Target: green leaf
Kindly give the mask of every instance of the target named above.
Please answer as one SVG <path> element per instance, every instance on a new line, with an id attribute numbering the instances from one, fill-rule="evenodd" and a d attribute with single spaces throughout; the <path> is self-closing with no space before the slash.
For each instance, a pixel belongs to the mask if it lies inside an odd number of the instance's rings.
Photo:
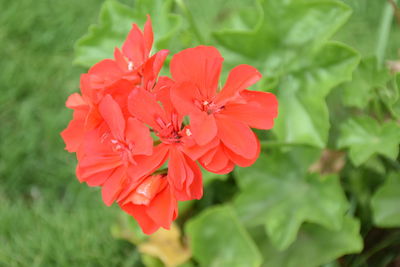
<path id="1" fill-rule="evenodd" d="M 380 97 L 393 116 L 398 119 L 400 119 L 400 73 L 397 73 L 387 86 L 378 91 Z"/>
<path id="2" fill-rule="evenodd" d="M 226 181 L 228 178 L 228 174 L 217 174 L 204 170 L 206 169 L 201 168 L 202 172 L 203 182 L 204 186 L 208 185 L 210 183 L 215 180 L 217 180 Z"/>
<path id="3" fill-rule="evenodd" d="M 353 79 L 349 82 L 342 85 L 343 90 L 342 97 L 343 103 L 347 106 L 353 107 L 357 107 L 362 109 L 365 108 L 369 101 L 376 96 L 376 91 L 381 91 L 386 89 L 386 84 L 390 78 L 390 74 L 388 68 L 379 69 L 377 60 L 374 56 L 370 58 L 366 58 L 362 60 L 353 75 Z"/>
<path id="4" fill-rule="evenodd" d="M 246 30 L 225 30 L 217 32 L 213 35 L 222 46 L 235 52 L 256 60 L 263 64 L 270 72 L 274 69 L 285 67 L 289 68 L 294 59 L 300 58 L 305 54 L 322 46 L 337 30 L 347 20 L 351 13 L 350 8 L 339 1 L 327 0 L 290 0 L 286 1 L 278 0 L 267 0 L 263 1 L 258 1 L 261 6 L 261 17 L 252 31 Z"/>
<path id="5" fill-rule="evenodd" d="M 392 121 L 384 123 L 380 125 L 377 121 L 370 117 L 363 116 L 361 117 L 351 118 L 342 125 L 341 130 L 341 135 L 338 141 L 338 148 L 349 148 L 350 151 L 349 156 L 354 165 L 358 166 L 368 160 L 372 155 L 377 154 L 383 155 L 391 159 L 396 159 L 399 149 L 398 145 L 400 141 L 400 125 Z"/>
<path id="6" fill-rule="evenodd" d="M 244 227 L 240 223 L 233 209 L 228 206 L 221 206 L 208 209 L 189 221 L 186 225 L 186 232 L 189 238 L 194 258 L 200 263 L 200 266 L 214 267 L 227 266 L 237 267 L 248 266 L 261 266 L 261 256 L 256 246 Z"/>
<path id="7" fill-rule="evenodd" d="M 325 99 L 328 93 L 337 85 L 351 78 L 351 74 L 358 62 L 359 58 L 357 53 L 348 47 L 337 43 L 329 43 L 318 53 L 312 57 L 308 57 L 303 60 L 303 63 L 299 69 L 283 77 L 281 82 L 277 87 L 277 92 L 279 103 L 279 115 L 273 130 L 277 135 L 278 139 L 284 142 L 291 143 L 306 144 L 322 148 L 324 147 L 328 139 L 329 123 L 329 114 Z"/>
<path id="8" fill-rule="evenodd" d="M 246 31 L 250 30 L 254 27 L 262 13 L 256 0 L 232 0 L 228 1 L 224 0 L 204 0 L 200 1 L 186 0 L 177 2 L 189 18 L 193 31 L 197 33 L 200 42 L 206 44 L 211 43 L 213 38 L 212 33 L 216 31 L 230 29 L 241 30 Z"/>
<path id="9" fill-rule="evenodd" d="M 351 74 L 359 60 L 358 53 L 346 46 L 334 43 L 327 44 L 327 40 L 344 24 L 351 14 L 350 8 L 341 2 L 334 0 L 287 0 L 241 1 L 232 3 L 220 0 L 192 1 L 186 0 L 185 5 L 188 10 L 195 29 L 204 41 L 211 44 L 216 43 L 227 51 L 223 51 L 226 56 L 226 62 L 228 66 L 244 63 L 250 64 L 258 68 L 267 77 L 259 84 L 263 89 L 271 87 L 270 81 L 276 81 L 277 92 L 280 105 L 278 118 L 274 130 L 280 141 L 288 143 L 305 144 L 324 148 L 327 141 L 329 128 L 329 113 L 324 99 L 333 87 L 351 78 Z"/>
<path id="10" fill-rule="evenodd" d="M 343 255 L 347 254 L 360 252 L 363 247 L 363 241 L 359 233 L 360 226 L 359 222 L 354 219 L 349 217 L 345 217 L 341 228 L 337 230 L 329 230 L 321 226 L 310 224 L 303 225 L 296 240 L 290 247 L 283 251 L 279 251 L 267 240 L 260 243 L 260 249 L 265 259 L 263 267 L 295 267 L 299 266 L 306 267 L 315 267 L 329 262 Z"/>
<path id="11" fill-rule="evenodd" d="M 392 173 L 388 176 L 387 180 L 384 185 L 379 188 L 371 199 L 371 203 L 373 214 L 374 223 L 380 227 L 400 227 L 400 173 L 398 172 L 396 173 Z"/>
<path id="12" fill-rule="evenodd" d="M 336 175 L 330 175 L 321 177 L 317 174 L 308 174 L 307 169 L 316 158 L 317 153 L 309 148 L 294 148 L 289 152 L 283 153 L 278 151 L 273 154 L 261 154 L 257 162 L 251 167 L 237 169 L 236 177 L 241 191 L 234 203 L 240 218 L 247 226 L 265 225 L 266 231 L 272 242 L 279 250 L 285 249 L 295 240 L 300 226 L 305 222 L 312 222 L 333 230 L 337 230 L 341 227 L 344 215 L 349 206 Z"/>
<path id="13" fill-rule="evenodd" d="M 159 0 L 148 1 L 146 0 L 136 0 L 133 9 L 114 0 L 108 0 L 104 2 L 101 10 L 98 24 L 90 26 L 87 34 L 77 41 L 75 48 L 75 58 L 74 63 L 88 67 L 103 59 L 112 57 L 115 47 L 120 47 L 131 29 L 133 23 L 137 23 L 141 28 L 146 20 L 146 14 L 150 14 L 153 24 L 153 29 L 155 36 L 155 47 L 158 49 L 165 49 L 175 46 L 172 38 L 179 28 L 181 23 L 180 17 L 170 13 L 172 6 L 172 0 L 165 1 Z"/>

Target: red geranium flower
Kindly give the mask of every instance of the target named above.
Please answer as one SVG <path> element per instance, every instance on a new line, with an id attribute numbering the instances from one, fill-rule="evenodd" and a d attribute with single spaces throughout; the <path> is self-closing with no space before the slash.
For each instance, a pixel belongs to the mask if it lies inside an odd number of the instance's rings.
<path id="1" fill-rule="evenodd" d="M 178 214 L 177 201 L 174 195 L 174 193 L 168 182 L 167 174 L 159 174 L 157 175 L 145 176 L 129 185 L 126 188 L 122 194 L 124 197 L 117 202 L 123 210 L 135 218 L 145 234 L 151 234 L 161 227 L 169 229 L 173 220 L 175 220 Z"/>
<path id="2" fill-rule="evenodd" d="M 246 89 L 261 78 L 261 74 L 253 67 L 246 65 L 239 65 L 231 71 L 225 84 L 221 90 L 218 89 L 219 80 L 223 59 L 216 48 L 201 46 L 185 50 L 175 55 L 171 62 L 171 71 L 173 79 L 158 76 L 168 52 L 164 49 L 150 57 L 150 52 L 153 42 L 153 33 L 149 16 L 142 32 L 135 23 L 122 46 L 122 50 L 115 48 L 114 59 L 106 59 L 93 66 L 87 73 L 81 76 L 81 94 L 75 93 L 68 98 L 66 106 L 74 110 L 73 118 L 66 129 L 61 133 L 68 151 L 76 153 L 78 161 L 77 174 L 79 180 L 91 186 L 101 186 L 103 200 L 107 206 L 116 201 L 121 208 L 135 218 L 145 233 L 150 234 L 162 227 L 168 229 L 177 216 L 177 201 L 182 201 L 201 198 L 203 193 L 201 171 L 197 161 L 208 170 L 217 173 L 229 173 L 235 165 L 247 166 L 253 163 L 260 153 L 259 140 L 250 128 L 271 129 L 277 114 L 277 102 L 275 96 L 270 93 L 250 91 Z M 150 132 L 154 133 L 154 141 Z"/>
<path id="3" fill-rule="evenodd" d="M 109 86 L 122 79 L 130 81 L 134 84 L 149 86 L 153 86 L 156 78 L 168 54 L 168 50 L 162 50 L 150 57 L 150 53 L 153 43 L 153 34 L 150 16 L 149 15 L 144 27 L 143 33 L 135 23 L 133 25 L 131 30 L 122 46 L 122 51 L 115 47 L 114 55 L 114 59 L 105 59 L 96 64 L 90 69 L 88 73 L 91 79 L 91 84 L 93 88 L 103 88 Z"/>
<path id="4" fill-rule="evenodd" d="M 268 93 L 245 90 L 260 79 L 261 75 L 255 68 L 248 65 L 240 65 L 231 70 L 224 87 L 218 92 L 219 79 L 223 58 L 215 47 L 200 46 L 184 50 L 174 56 L 171 62 L 171 74 L 176 83 L 171 92 L 171 98 L 181 116 L 188 115 L 194 140 L 199 145 L 205 145 L 217 141 L 217 147 L 200 157 L 200 162 L 208 170 L 219 173 L 229 172 L 233 167 L 232 162 L 240 166 L 249 166 L 257 159 L 260 149 L 258 139 L 250 128 L 267 129 L 272 128 L 277 112 L 277 101 L 275 95 Z"/>
<path id="5" fill-rule="evenodd" d="M 90 131 L 86 134 L 78 165 L 77 172 L 78 177 L 81 182 L 85 181 L 92 186 L 102 186 L 102 193 L 103 199 L 106 205 L 111 205 L 123 188 L 123 185 L 127 178 L 127 170 L 130 165 L 140 165 L 140 160 L 145 156 L 153 155 L 153 141 L 150 135 L 149 129 L 142 123 L 132 117 L 125 119 L 119 105 L 114 101 L 110 95 L 106 95 L 99 105 L 99 113 L 105 121 L 100 126 Z"/>
<path id="6" fill-rule="evenodd" d="M 169 92 L 171 84 L 169 79 L 160 79 L 153 93 L 140 89 L 132 91 L 129 100 L 129 109 L 132 115 L 151 127 L 161 143 L 157 146 L 157 150 L 161 153 L 157 156 L 158 160 L 152 160 L 155 164 L 160 165 L 159 159 L 168 160 L 168 178 L 173 188 L 177 199 L 182 201 L 193 199 L 200 199 L 202 196 L 202 175 L 199 167 L 189 156 L 185 154 L 185 139 L 188 129 L 182 127 L 182 117 L 176 111 L 169 99 Z M 132 177 L 137 177 L 143 174 L 139 166 L 132 166 L 129 171 Z M 161 101 L 162 107 L 160 105 L 157 101 Z"/>
<path id="7" fill-rule="evenodd" d="M 110 94 L 113 98 L 120 106 L 124 114 L 128 113 L 126 109 L 128 94 L 137 86 L 150 90 L 154 87 L 160 70 L 168 54 L 168 50 L 162 50 L 151 57 L 149 56 L 153 41 L 153 35 L 150 17 L 149 16 L 142 32 L 135 23 L 122 46 L 122 53 L 117 47 L 115 51 L 115 59 L 106 59 L 96 64 L 89 70 L 88 74 L 81 75 L 81 81 L 80 86 L 82 95 L 75 93 L 70 96 L 67 101 L 66 106 L 74 110 L 73 119 L 68 126 L 61 134 L 66 144 L 66 149 L 70 152 L 78 152 L 86 132 L 91 130 L 98 126 L 102 121 L 98 111 L 98 105 L 105 95 Z"/>

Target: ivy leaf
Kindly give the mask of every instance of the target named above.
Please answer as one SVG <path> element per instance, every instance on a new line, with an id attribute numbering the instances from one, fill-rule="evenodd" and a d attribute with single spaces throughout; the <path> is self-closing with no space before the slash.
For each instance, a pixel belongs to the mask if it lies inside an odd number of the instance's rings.
<path id="1" fill-rule="evenodd" d="M 400 173 L 391 173 L 388 177 L 386 181 L 375 193 L 371 200 L 372 209 L 374 222 L 377 226 L 382 227 L 400 227 Z"/>
<path id="2" fill-rule="evenodd" d="M 342 85 L 342 97 L 343 103 L 347 106 L 353 107 L 357 107 L 361 109 L 365 108 L 369 101 L 376 96 L 376 91 L 374 89 L 378 91 L 386 90 L 386 84 L 390 78 L 390 74 L 387 68 L 378 69 L 378 63 L 376 57 L 372 57 L 370 58 L 366 58 L 362 60 L 353 75 L 353 79 L 350 81 Z"/>
<path id="3" fill-rule="evenodd" d="M 363 240 L 359 233 L 360 225 L 358 221 L 349 217 L 345 217 L 341 228 L 337 230 L 329 230 L 321 226 L 313 224 L 307 224 L 303 225 L 295 242 L 289 246 L 286 250 L 282 251 L 277 250 L 268 240 L 263 240 L 259 243 L 261 252 L 265 260 L 263 266 L 268 267 L 295 267 L 299 266 L 306 267 L 315 267 L 329 262 L 343 255 L 347 254 L 360 252 L 363 247 Z"/>
<path id="4" fill-rule="evenodd" d="M 189 238 L 194 258 L 200 263 L 200 266 L 214 267 L 225 266 L 239 267 L 246 266 L 261 266 L 261 256 L 256 246 L 245 229 L 239 221 L 233 209 L 228 206 L 221 206 L 208 209 L 189 221 L 186 225 L 186 232 Z"/>
<path id="5" fill-rule="evenodd" d="M 104 2 L 101 10 L 98 24 L 90 26 L 87 34 L 77 41 L 75 48 L 75 59 L 73 63 L 88 67 L 103 59 L 112 57 L 115 47 L 120 47 L 131 29 L 133 23 L 137 23 L 141 28 L 146 20 L 146 14 L 150 14 L 152 18 L 153 28 L 155 36 L 155 47 L 158 49 L 166 49 L 173 46 L 172 38 L 179 28 L 181 21 L 179 16 L 170 13 L 172 6 L 172 0 L 163 1 L 159 0 L 150 1 L 144 0 L 139 0 L 135 1 L 134 8 L 124 5 L 115 0 L 108 0 Z"/>
<path id="6" fill-rule="evenodd" d="M 398 145 L 400 141 L 400 126 L 394 121 L 386 122 L 381 125 L 371 117 L 363 116 L 361 117 L 351 118 L 342 125 L 341 130 L 341 135 L 338 141 L 338 148 L 350 148 L 349 156 L 354 165 L 358 166 L 367 161 L 372 155 L 377 154 L 383 155 L 393 160 L 397 157 L 399 150 Z"/>
<path id="7" fill-rule="evenodd" d="M 307 169 L 315 159 L 317 154 L 308 148 L 295 148 L 291 151 L 284 153 L 277 151 L 273 154 L 266 155 L 261 154 L 257 162 L 251 167 L 237 169 L 236 177 L 241 191 L 234 203 L 239 216 L 246 226 L 265 225 L 266 231 L 273 244 L 280 250 L 286 249 L 296 238 L 299 229 L 304 222 L 310 222 L 321 225 L 331 230 L 339 230 L 342 225 L 344 215 L 349 206 L 336 175 L 319 176 L 318 174 L 308 174 Z M 307 164 L 303 158 L 299 163 L 298 155 L 304 158 L 310 157 Z"/>
<path id="8" fill-rule="evenodd" d="M 351 74 L 358 62 L 359 58 L 357 53 L 346 46 L 336 43 L 329 43 L 318 53 L 312 57 L 305 59 L 302 65 L 298 70 L 284 76 L 281 82 L 277 87 L 277 93 L 279 101 L 279 115 L 275 123 L 274 131 L 281 142 L 291 143 L 306 144 L 322 148 L 325 147 L 328 138 L 329 126 L 329 114 L 325 99 L 328 93 L 337 85 L 351 78 Z"/>

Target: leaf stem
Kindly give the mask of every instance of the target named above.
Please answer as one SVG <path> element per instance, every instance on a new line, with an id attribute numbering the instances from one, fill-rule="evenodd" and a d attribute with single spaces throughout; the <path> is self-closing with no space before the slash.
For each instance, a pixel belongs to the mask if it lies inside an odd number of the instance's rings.
<path id="1" fill-rule="evenodd" d="M 387 49 L 387 44 L 389 39 L 391 27 L 393 19 L 394 11 L 392 6 L 389 1 L 387 1 L 384 8 L 378 33 L 377 39 L 376 54 L 378 62 L 378 68 L 381 68 L 383 63 L 384 63 L 385 54 Z M 398 0 L 392 0 L 395 4 Z"/>

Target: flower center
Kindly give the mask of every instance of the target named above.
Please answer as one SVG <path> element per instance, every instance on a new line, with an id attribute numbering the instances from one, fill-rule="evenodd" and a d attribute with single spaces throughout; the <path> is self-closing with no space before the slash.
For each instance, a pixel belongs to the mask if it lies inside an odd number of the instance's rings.
<path id="1" fill-rule="evenodd" d="M 171 120 L 168 122 L 163 122 L 165 121 L 161 118 L 157 118 L 156 121 L 160 129 L 156 134 L 160 139 L 161 142 L 169 144 L 178 143 L 180 143 L 182 135 L 180 133 L 181 130 L 180 127 L 177 114 L 173 113 L 171 116 Z"/>
<path id="2" fill-rule="evenodd" d="M 122 161 L 129 162 L 136 165 L 136 161 L 133 158 L 134 144 L 132 143 L 127 143 L 124 141 L 115 139 L 111 139 L 110 141 L 112 146 L 112 150 L 117 153 L 119 153 Z"/>
<path id="3" fill-rule="evenodd" d="M 225 106 L 220 106 L 216 104 L 212 101 L 205 100 L 203 101 L 195 100 L 195 105 L 202 111 L 207 113 L 208 115 L 220 112 L 224 107 Z"/>

